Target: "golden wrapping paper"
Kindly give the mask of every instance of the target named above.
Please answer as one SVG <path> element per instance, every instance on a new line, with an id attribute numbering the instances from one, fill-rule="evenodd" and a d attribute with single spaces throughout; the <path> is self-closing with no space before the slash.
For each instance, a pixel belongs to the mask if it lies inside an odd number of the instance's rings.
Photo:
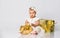
<path id="1" fill-rule="evenodd" d="M 28 34 L 33 30 L 31 26 L 29 25 L 23 25 L 25 26 L 21 26 L 20 29 L 20 33 L 26 35 Z"/>
<path id="2" fill-rule="evenodd" d="M 50 32 L 54 32 L 55 21 L 54 20 L 50 20 L 42 19 L 40 21 L 40 26 L 44 29 L 46 33 L 48 32 L 52 33 Z"/>
<path id="3" fill-rule="evenodd" d="M 40 27 L 42 27 L 44 29 L 46 33 L 48 32 L 52 33 L 50 32 L 54 32 L 54 28 L 55 22 L 56 21 L 52 20 L 40 19 Z M 30 33 L 33 29 L 32 29 L 31 25 L 27 25 L 29 24 L 22 26 L 20 28 L 20 33 L 26 35 Z"/>

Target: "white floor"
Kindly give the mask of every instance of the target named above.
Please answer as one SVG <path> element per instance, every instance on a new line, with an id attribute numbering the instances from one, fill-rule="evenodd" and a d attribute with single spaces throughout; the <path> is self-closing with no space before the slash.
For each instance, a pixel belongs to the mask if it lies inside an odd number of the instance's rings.
<path id="1" fill-rule="evenodd" d="M 18 38 L 19 36 L 18 32 L 14 30 L 5 30 L 0 33 L 0 38 Z M 53 38 L 59 38 L 60 36 L 60 31 L 55 31 L 54 35 L 52 32 L 51 37 L 51 38 L 55 37 Z"/>
<path id="2" fill-rule="evenodd" d="M 16 29 L 12 28 L 7 28 L 3 29 L 0 29 L 0 38 L 18 38 L 20 36 L 18 32 L 18 29 L 14 28 Z M 55 32 L 51 34 L 51 38 L 60 38 L 60 33 L 59 29 L 55 28 Z"/>

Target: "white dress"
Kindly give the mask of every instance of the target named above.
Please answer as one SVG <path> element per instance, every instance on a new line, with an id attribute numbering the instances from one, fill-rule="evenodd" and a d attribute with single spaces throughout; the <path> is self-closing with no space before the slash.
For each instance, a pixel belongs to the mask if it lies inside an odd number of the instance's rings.
<path id="1" fill-rule="evenodd" d="M 39 26 L 35 27 L 31 27 L 33 28 L 33 31 L 31 33 L 34 31 L 37 31 L 38 33 L 38 35 L 28 34 L 30 35 L 21 35 L 21 37 L 19 38 L 45 38 L 44 35 L 45 37 L 45 33 L 44 29 L 43 29 Z M 30 24 L 35 22 L 36 21 L 40 19 L 36 17 L 34 18 L 30 19 L 32 18 L 28 18 L 26 19 Z"/>

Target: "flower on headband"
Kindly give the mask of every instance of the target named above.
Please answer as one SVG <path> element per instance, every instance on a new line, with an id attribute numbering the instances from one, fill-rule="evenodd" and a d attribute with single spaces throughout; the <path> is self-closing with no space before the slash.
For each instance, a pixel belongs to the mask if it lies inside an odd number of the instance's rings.
<path id="1" fill-rule="evenodd" d="M 38 10 L 34 7 L 30 7 L 29 10 L 32 10 L 36 11 Z"/>

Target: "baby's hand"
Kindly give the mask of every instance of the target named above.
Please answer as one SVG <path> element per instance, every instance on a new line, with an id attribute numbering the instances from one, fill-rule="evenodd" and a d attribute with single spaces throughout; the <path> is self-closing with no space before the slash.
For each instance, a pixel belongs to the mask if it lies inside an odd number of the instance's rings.
<path id="1" fill-rule="evenodd" d="M 25 25 L 29 25 L 30 24 L 26 19 L 25 24 Z"/>

